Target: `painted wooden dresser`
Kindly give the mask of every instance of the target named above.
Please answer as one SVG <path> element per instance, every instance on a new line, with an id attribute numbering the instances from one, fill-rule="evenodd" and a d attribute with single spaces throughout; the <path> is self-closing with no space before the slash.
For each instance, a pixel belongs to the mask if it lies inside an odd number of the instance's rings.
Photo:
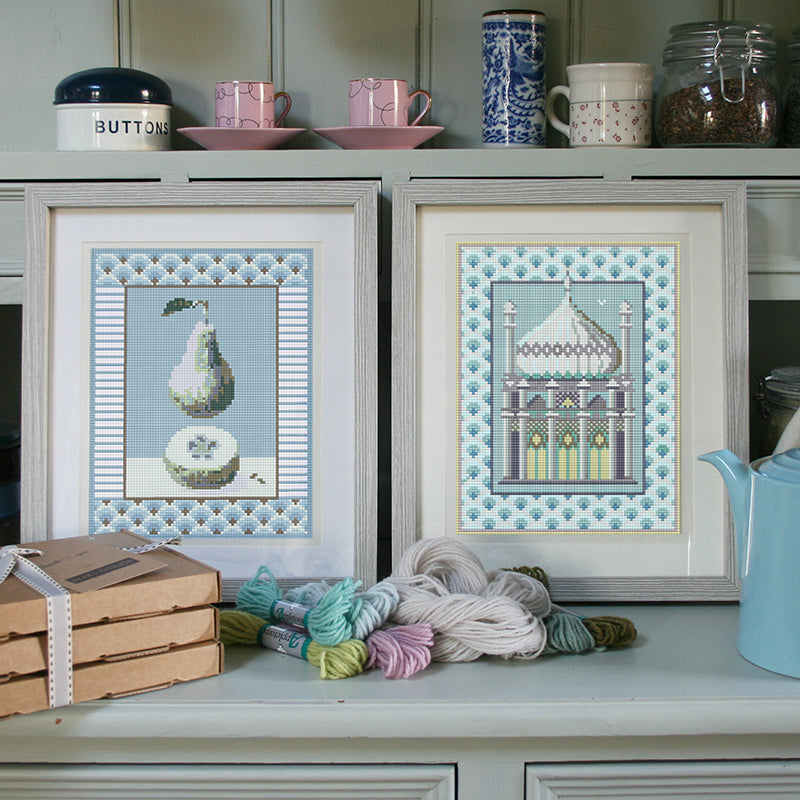
<path id="1" fill-rule="evenodd" d="M 105 800 L 136 797 L 229 800 L 260 798 L 480 800 L 570 800 L 580 798 L 800 798 L 800 681 L 769 673 L 746 662 L 735 652 L 736 605 L 655 605 L 612 608 L 635 621 L 640 637 L 632 648 L 573 656 L 543 657 L 532 662 L 486 659 L 464 664 L 435 664 L 411 679 L 391 681 L 374 671 L 343 681 L 321 681 L 318 669 L 305 662 L 256 647 L 228 648 L 224 675 L 123 699 L 101 701 L 0 720 L 0 798 Z M 585 608 L 588 614 L 608 612 L 608 607 Z"/>

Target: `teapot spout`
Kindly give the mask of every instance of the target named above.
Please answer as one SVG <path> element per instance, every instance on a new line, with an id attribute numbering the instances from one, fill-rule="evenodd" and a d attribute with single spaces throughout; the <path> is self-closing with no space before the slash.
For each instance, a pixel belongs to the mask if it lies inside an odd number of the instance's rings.
<path id="1" fill-rule="evenodd" d="M 744 545 L 746 540 L 749 520 L 750 484 L 750 467 L 731 451 L 726 448 L 701 455 L 698 459 L 712 464 L 723 477 L 727 490 L 734 521 L 737 550 L 740 554 L 744 552 Z"/>

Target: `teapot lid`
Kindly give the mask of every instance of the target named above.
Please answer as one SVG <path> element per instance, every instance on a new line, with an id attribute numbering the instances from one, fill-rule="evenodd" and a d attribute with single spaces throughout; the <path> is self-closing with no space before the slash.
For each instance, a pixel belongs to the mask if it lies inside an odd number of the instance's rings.
<path id="1" fill-rule="evenodd" d="M 757 461 L 754 467 L 757 472 L 768 477 L 781 481 L 800 484 L 800 446 Z"/>

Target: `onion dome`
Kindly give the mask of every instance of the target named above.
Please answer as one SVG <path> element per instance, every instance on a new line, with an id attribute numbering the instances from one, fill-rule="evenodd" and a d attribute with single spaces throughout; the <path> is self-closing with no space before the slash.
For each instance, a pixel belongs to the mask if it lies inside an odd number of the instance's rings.
<path id="1" fill-rule="evenodd" d="M 573 304 L 570 293 L 571 283 L 568 275 L 565 281 L 565 296 L 557 308 L 542 322 L 521 339 L 516 346 L 516 368 L 527 378 L 607 378 L 620 366 L 621 354 L 615 340 L 594 321 Z"/>

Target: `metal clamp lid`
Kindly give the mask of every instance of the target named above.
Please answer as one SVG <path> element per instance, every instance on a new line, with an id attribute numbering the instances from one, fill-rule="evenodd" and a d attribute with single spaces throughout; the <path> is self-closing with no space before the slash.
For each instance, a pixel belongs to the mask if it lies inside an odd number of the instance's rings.
<path id="1" fill-rule="evenodd" d="M 721 94 L 724 100 L 730 103 L 739 103 L 745 98 L 745 73 L 752 64 L 754 49 L 751 37 L 751 31 L 735 24 L 718 28 L 716 32 L 717 40 L 713 53 L 714 65 L 718 71 L 720 82 Z M 740 76 L 740 89 L 738 97 L 729 96 L 726 92 L 725 77 L 724 73 L 725 69 L 738 69 Z"/>
<path id="2" fill-rule="evenodd" d="M 665 44 L 663 52 L 663 63 L 667 64 L 676 61 L 698 61 L 716 67 L 720 58 L 744 69 L 753 64 L 774 64 L 777 53 L 777 45 L 773 36 L 772 25 L 733 20 L 685 23 L 669 27 L 669 38 Z"/>

